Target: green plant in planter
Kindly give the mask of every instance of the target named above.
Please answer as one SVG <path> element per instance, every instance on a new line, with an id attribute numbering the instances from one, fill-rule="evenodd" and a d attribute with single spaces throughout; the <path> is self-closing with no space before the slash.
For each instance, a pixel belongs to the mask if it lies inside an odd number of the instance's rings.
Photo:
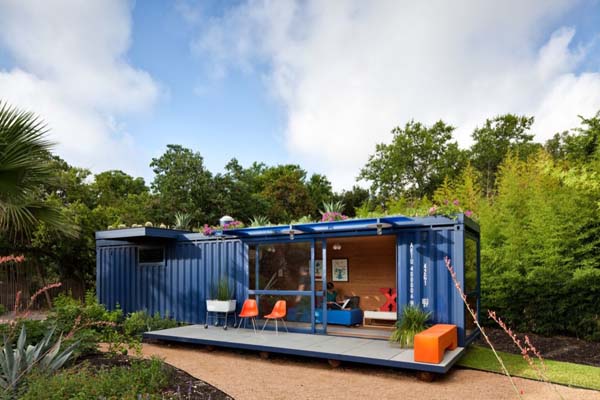
<path id="1" fill-rule="evenodd" d="M 227 301 L 231 299 L 231 297 L 229 289 L 229 284 L 227 279 L 221 279 L 217 287 L 216 300 L 223 301 Z"/>
<path id="2" fill-rule="evenodd" d="M 392 333 L 389 339 L 392 342 L 399 343 L 401 347 L 413 347 L 414 340 L 414 336 L 428 327 L 427 321 L 431 318 L 431 313 L 423 310 L 417 306 L 406 306 L 403 310 L 401 319 L 395 324 L 395 328 Z"/>

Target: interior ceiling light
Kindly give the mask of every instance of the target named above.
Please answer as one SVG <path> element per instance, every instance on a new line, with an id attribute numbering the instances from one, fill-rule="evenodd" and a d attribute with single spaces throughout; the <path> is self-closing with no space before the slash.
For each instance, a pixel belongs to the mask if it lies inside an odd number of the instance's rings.
<path id="1" fill-rule="evenodd" d="M 333 250 L 337 251 L 341 250 L 342 247 L 340 243 L 335 243 L 335 245 L 334 243 L 332 247 L 333 249 Z"/>
<path id="2" fill-rule="evenodd" d="M 373 224 L 368 224 L 367 227 L 377 229 L 377 235 L 382 235 L 383 229 L 392 227 L 393 226 L 389 223 L 383 222 L 380 221 L 380 218 L 377 218 L 377 222 Z"/>

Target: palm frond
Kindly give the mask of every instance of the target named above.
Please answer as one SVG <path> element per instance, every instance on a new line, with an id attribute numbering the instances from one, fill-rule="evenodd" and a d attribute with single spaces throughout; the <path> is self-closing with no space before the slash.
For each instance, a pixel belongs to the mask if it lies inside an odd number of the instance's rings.
<path id="1" fill-rule="evenodd" d="M 15 241 L 27 238 L 39 223 L 44 223 L 50 228 L 70 236 L 77 235 L 77 229 L 61 211 L 58 207 L 44 202 L 42 197 L 43 187 L 55 179 L 55 171 L 50 162 L 50 153 L 53 143 L 47 140 L 47 128 L 44 122 L 30 112 L 22 111 L 10 106 L 4 102 L 0 101 L 0 232 Z"/>

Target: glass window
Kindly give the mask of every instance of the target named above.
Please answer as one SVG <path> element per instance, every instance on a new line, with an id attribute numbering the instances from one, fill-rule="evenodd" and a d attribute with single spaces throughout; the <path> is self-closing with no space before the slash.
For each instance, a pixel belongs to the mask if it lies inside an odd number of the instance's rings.
<path id="1" fill-rule="evenodd" d="M 310 264 L 311 242 L 290 242 L 288 243 L 267 244 L 259 246 L 259 272 L 258 281 L 260 290 L 286 290 L 311 291 Z"/>
<path id="2" fill-rule="evenodd" d="M 464 289 L 466 294 L 473 292 L 477 290 L 477 248 L 478 242 L 473 238 L 467 237 L 465 243 L 465 287 Z"/>
<path id="3" fill-rule="evenodd" d="M 478 316 L 478 300 L 480 295 L 478 285 L 478 272 L 477 265 L 478 261 L 477 256 L 479 242 L 474 238 L 467 236 L 465 241 L 464 282 L 464 291 L 467 296 L 467 302 L 471 308 Z M 470 335 L 475 331 L 476 327 L 473 317 L 465 305 L 465 332 L 466 336 Z"/>
<path id="4" fill-rule="evenodd" d="M 139 265 L 164 265 L 165 258 L 164 255 L 164 247 L 160 246 L 146 246 L 138 248 L 138 261 Z"/>
<path id="5" fill-rule="evenodd" d="M 471 314 L 465 307 L 465 333 L 467 337 L 471 335 L 475 331 L 476 327 L 475 323 Z M 477 303 L 478 295 L 471 295 L 467 297 L 467 302 L 471 308 L 475 311 L 477 316 Z"/>
<path id="6" fill-rule="evenodd" d="M 248 249 L 248 260 L 249 282 L 249 290 L 256 290 L 256 245 L 250 245 Z"/>
<path id="7" fill-rule="evenodd" d="M 307 295 L 301 296 L 262 295 L 251 295 L 250 298 L 257 298 L 258 307 L 260 312 L 259 318 L 264 323 L 262 316 L 268 314 L 272 311 L 274 306 L 277 301 L 282 300 L 286 301 L 286 307 L 287 311 L 284 319 L 288 327 L 311 329 L 311 318 L 310 314 L 311 308 L 311 296 Z M 280 324 L 278 329 L 284 329 Z M 274 324 L 270 323 L 269 325 L 274 328 Z"/>

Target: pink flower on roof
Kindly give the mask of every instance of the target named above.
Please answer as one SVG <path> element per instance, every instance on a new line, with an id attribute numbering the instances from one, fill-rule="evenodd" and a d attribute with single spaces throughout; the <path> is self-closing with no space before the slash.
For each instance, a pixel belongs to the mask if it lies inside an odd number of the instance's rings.
<path id="1" fill-rule="evenodd" d="M 453 204 L 455 206 L 459 206 L 459 204 L 460 204 L 458 199 L 454 199 Z"/>
<path id="2" fill-rule="evenodd" d="M 202 229 L 202 233 L 207 236 L 209 236 L 213 234 L 214 232 L 214 230 L 207 224 L 205 224 Z"/>
<path id="3" fill-rule="evenodd" d="M 464 212 L 465 216 L 470 217 L 473 215 L 473 211 L 469 210 L 467 210 Z"/>
<path id="4" fill-rule="evenodd" d="M 335 212 L 324 212 L 322 216 L 321 222 L 330 222 L 343 220 L 347 220 L 348 218 L 347 216 L 342 214 L 343 213 Z"/>
<path id="5" fill-rule="evenodd" d="M 429 214 L 432 215 L 436 214 L 437 210 L 437 208 L 435 205 L 433 206 L 429 209 Z"/>

